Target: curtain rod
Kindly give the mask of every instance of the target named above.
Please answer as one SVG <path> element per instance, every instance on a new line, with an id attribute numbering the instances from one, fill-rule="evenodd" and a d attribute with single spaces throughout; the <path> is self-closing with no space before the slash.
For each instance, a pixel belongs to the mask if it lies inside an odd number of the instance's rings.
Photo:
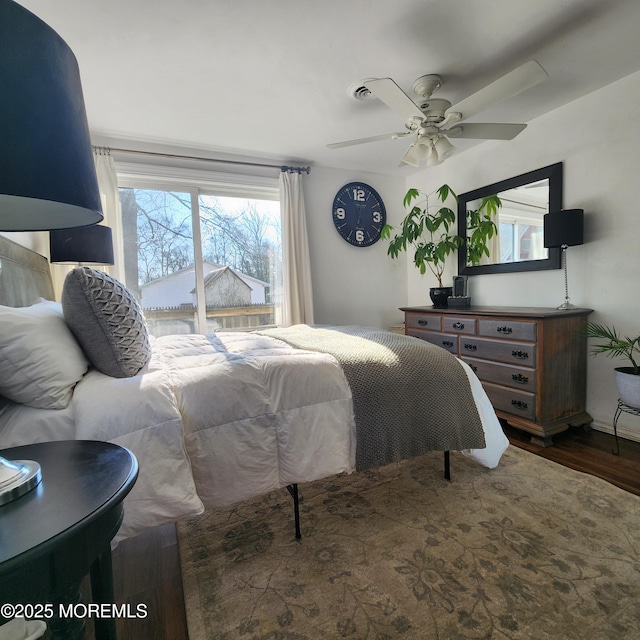
<path id="1" fill-rule="evenodd" d="M 194 156 L 135 150 L 119 148 L 107 147 L 93 146 L 94 151 L 108 155 L 111 151 L 152 156 L 179 159 L 200 161 L 247 166 L 274 168 L 281 169 L 281 171 L 288 171 L 300 173 L 304 172 L 310 174 L 310 166 L 304 167 L 293 167 L 282 165 L 231 160 L 198 157 Z"/>

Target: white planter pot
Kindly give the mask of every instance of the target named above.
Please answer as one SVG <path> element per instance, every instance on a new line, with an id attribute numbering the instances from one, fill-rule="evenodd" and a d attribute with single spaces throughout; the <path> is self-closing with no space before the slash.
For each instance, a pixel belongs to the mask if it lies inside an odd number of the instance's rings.
<path id="1" fill-rule="evenodd" d="M 640 375 L 633 374 L 633 369 L 630 367 L 621 367 L 614 370 L 616 384 L 620 400 L 624 403 L 635 408 L 640 408 Z"/>

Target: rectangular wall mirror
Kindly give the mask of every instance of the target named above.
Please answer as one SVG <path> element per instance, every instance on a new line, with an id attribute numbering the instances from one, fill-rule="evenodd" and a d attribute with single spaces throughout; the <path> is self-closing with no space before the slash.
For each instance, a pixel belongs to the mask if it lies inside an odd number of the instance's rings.
<path id="1" fill-rule="evenodd" d="M 468 260 L 464 244 L 458 252 L 458 273 L 462 275 L 474 275 L 560 268 L 560 248 L 545 249 L 543 245 L 543 216 L 550 211 L 562 210 L 562 163 L 557 163 L 462 194 L 458 199 L 458 235 L 467 239 L 467 210 L 477 210 L 483 197 L 497 195 L 503 203 L 495 222 L 500 232 L 490 241 L 489 256 L 482 258 L 480 264 L 473 265 Z"/>

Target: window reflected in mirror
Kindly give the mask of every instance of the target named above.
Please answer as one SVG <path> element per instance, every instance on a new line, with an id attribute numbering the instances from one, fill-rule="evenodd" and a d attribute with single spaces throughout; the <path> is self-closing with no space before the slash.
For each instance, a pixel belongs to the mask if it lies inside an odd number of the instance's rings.
<path id="1" fill-rule="evenodd" d="M 559 264 L 559 252 L 555 249 L 544 248 L 544 215 L 551 211 L 562 209 L 562 165 L 559 163 L 460 195 L 458 205 L 459 234 L 468 240 L 459 253 L 459 273 L 467 275 L 558 268 Z M 484 197 L 497 195 L 502 204 L 492 218 L 498 232 L 486 242 L 489 255 L 483 255 L 475 264 L 469 257 L 466 247 L 473 232 L 470 228 L 471 212 L 477 211 Z M 470 255 L 477 256 L 478 252 L 471 250 Z M 466 219 L 464 227 L 460 222 Z"/>
<path id="2" fill-rule="evenodd" d="M 538 182 L 508 190 L 497 194 L 502 203 L 495 220 L 498 233 L 488 240 L 489 256 L 483 256 L 478 264 L 507 263 L 548 258 L 548 251 L 544 246 L 544 237 L 543 216 L 548 213 L 549 191 L 548 178 Z M 481 203 L 480 199 L 468 203 L 468 209 L 477 209 Z M 472 265 L 468 259 L 467 264 Z"/>

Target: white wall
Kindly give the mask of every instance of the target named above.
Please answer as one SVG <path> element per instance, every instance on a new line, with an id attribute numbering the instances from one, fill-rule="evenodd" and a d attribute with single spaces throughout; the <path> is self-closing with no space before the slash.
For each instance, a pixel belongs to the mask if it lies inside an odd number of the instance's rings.
<path id="1" fill-rule="evenodd" d="M 49 256 L 49 236 L 48 232 L 0 232 L 0 235 L 4 236 L 19 244 L 23 245 L 29 249 L 47 257 Z"/>
<path id="2" fill-rule="evenodd" d="M 340 237 L 333 224 L 332 207 L 334 196 L 341 187 L 352 181 L 362 181 L 376 189 L 384 201 L 389 224 L 397 224 L 402 218 L 402 200 L 405 189 L 404 178 L 356 171 L 352 172 L 315 166 L 303 180 L 312 272 L 312 279 L 315 319 L 315 323 L 340 325 L 355 324 L 384 327 L 403 321 L 403 314 L 397 309 L 407 303 L 407 273 L 405 260 L 392 260 L 386 254 L 388 242 L 381 240 L 369 247 L 358 248 L 349 244 Z"/>
<path id="3" fill-rule="evenodd" d="M 460 193 L 560 161 L 564 164 L 564 207 L 585 209 L 585 245 L 568 248 L 569 291 L 573 304 L 594 309 L 591 320 L 617 326 L 621 333 L 640 334 L 640 217 L 637 204 L 640 176 L 640 73 L 636 73 L 533 121 L 521 135 L 509 142 L 486 142 L 458 156 L 453 156 L 441 165 L 412 177 L 406 184 L 430 191 L 446 182 Z M 564 282 L 562 269 L 536 272 L 473 276 L 468 281 L 473 304 L 555 307 L 564 300 Z M 610 430 L 617 401 L 612 369 L 627 364 L 601 356 L 588 360 L 588 386 L 587 409 L 594 418 L 594 427 Z M 412 267 L 409 272 L 408 299 L 411 305 L 428 304 L 425 283 Z M 620 432 L 640 441 L 640 419 L 624 415 L 619 422 Z M 449 272 L 452 276 L 458 267 L 454 257 Z"/>

